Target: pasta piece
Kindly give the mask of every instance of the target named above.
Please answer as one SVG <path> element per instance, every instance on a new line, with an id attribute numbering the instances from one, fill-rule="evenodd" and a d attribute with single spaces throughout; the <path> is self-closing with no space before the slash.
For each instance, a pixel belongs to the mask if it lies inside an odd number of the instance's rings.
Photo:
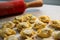
<path id="1" fill-rule="evenodd" d="M 46 27 L 46 24 L 42 22 L 36 22 L 33 27 L 33 29 L 38 30 L 38 29 L 42 29 Z"/>
<path id="2" fill-rule="evenodd" d="M 23 22 L 23 16 L 19 16 L 15 17 L 16 18 L 12 21 L 16 24 L 17 24 L 21 22 Z"/>
<path id="3" fill-rule="evenodd" d="M 23 23 L 19 23 L 17 26 L 18 31 L 21 31 L 23 29 L 31 27 L 29 26 L 31 25 L 27 22 L 21 22 Z"/>
<path id="4" fill-rule="evenodd" d="M 31 38 L 26 38 L 28 39 L 24 39 L 27 40 L 35 40 Z"/>
<path id="5" fill-rule="evenodd" d="M 1 26 L 4 28 L 14 28 L 15 26 L 15 24 L 11 21 L 9 21 L 5 23 Z"/>
<path id="6" fill-rule="evenodd" d="M 12 29 L 8 28 L 4 28 L 0 30 L 0 35 L 1 37 L 5 37 L 16 34 L 16 32 Z"/>
<path id="7" fill-rule="evenodd" d="M 39 20 L 45 23 L 49 23 L 50 22 L 50 18 L 47 16 L 41 16 L 40 15 Z"/>
<path id="8" fill-rule="evenodd" d="M 26 29 L 25 29 L 20 32 L 22 38 L 26 38 L 31 37 L 36 34 L 35 33 L 33 30 L 34 29 L 28 29 L 30 28 Z"/>
<path id="9" fill-rule="evenodd" d="M 18 40 L 18 38 L 14 35 L 10 35 L 12 36 L 9 36 L 3 39 L 6 40 Z"/>
<path id="10" fill-rule="evenodd" d="M 60 32 L 56 34 L 54 34 L 54 39 L 56 40 L 60 40 Z"/>
<path id="11" fill-rule="evenodd" d="M 50 26 L 54 27 L 52 28 L 60 29 L 60 20 L 54 20 L 50 22 Z"/>
<path id="12" fill-rule="evenodd" d="M 36 17 L 31 14 L 28 14 L 24 15 L 24 20 L 29 21 L 29 23 L 33 24 L 35 22 L 36 18 Z"/>
<path id="13" fill-rule="evenodd" d="M 48 30 L 47 29 L 43 30 L 39 30 L 37 31 L 37 35 L 42 38 L 47 38 L 51 36 L 52 32 L 52 30 Z"/>

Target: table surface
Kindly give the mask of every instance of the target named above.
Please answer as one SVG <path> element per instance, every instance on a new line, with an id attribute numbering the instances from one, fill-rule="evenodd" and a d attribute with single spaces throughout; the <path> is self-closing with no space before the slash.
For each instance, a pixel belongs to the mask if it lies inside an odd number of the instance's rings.
<path id="1" fill-rule="evenodd" d="M 45 15 L 50 16 L 51 19 L 57 19 L 55 20 L 59 19 L 60 21 L 60 6 L 48 5 L 43 5 L 43 7 L 30 8 L 27 8 L 24 14 L 30 13 L 36 16 L 38 16 Z M 15 16 L 11 17 L 9 17 L 0 19 L 0 23 L 1 23 L 12 20 Z M 23 14 L 22 13 L 22 15 L 23 15 Z"/>

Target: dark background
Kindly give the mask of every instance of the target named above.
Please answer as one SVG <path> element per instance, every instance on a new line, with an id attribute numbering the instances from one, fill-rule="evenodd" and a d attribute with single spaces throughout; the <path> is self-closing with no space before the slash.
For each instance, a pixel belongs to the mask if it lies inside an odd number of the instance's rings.
<path id="1" fill-rule="evenodd" d="M 56 5 L 60 5 L 60 0 L 43 0 L 44 4 Z M 28 2 L 33 0 L 24 0 L 27 2 Z"/>

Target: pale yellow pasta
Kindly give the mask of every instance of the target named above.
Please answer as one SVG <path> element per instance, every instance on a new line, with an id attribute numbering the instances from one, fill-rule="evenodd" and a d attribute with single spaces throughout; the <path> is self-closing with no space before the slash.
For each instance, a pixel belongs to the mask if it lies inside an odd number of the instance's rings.
<path id="1" fill-rule="evenodd" d="M 55 32 L 59 31 L 60 31 L 60 30 L 58 30 L 52 29 L 54 28 L 59 29 L 60 29 L 60 20 L 51 20 L 50 17 L 45 15 L 41 16 L 38 18 L 31 14 L 26 14 L 21 16 L 16 16 L 14 19 L 14 20 L 6 22 L 7 23 L 3 23 L 2 28 L 0 30 L 0 37 L 1 37 L 5 40 L 18 40 L 22 37 L 22 40 L 24 39 L 25 40 L 35 40 L 36 38 L 41 38 L 43 40 L 47 40 L 45 39 L 50 40 L 48 39 L 53 37 L 54 39 L 55 40 L 60 40 L 60 32 L 56 34 L 53 32 L 57 31 Z M 18 33 L 15 32 L 19 31 L 18 32 Z M 48 26 L 49 26 L 49 27 L 48 28 Z M 50 29 L 50 27 L 51 27 L 51 28 Z M 16 29 L 18 30 L 15 30 Z M 19 34 L 19 32 L 20 32 L 20 33 Z M 53 33 L 54 33 L 54 34 L 53 35 Z M 19 39 L 18 38 L 19 36 Z M 40 40 L 41 39 L 39 39 L 39 40 Z M 52 28 L 52 27 L 53 27 L 53 28 Z"/>
<path id="2" fill-rule="evenodd" d="M 14 28 L 15 26 L 15 24 L 11 21 L 9 21 L 5 23 L 1 26 L 4 28 Z"/>
<path id="3" fill-rule="evenodd" d="M 37 32 L 37 36 L 41 37 L 42 38 L 47 38 L 51 36 L 52 34 L 52 30 L 48 30 L 46 29 L 44 30 L 38 30 Z"/>
<path id="4" fill-rule="evenodd" d="M 16 25 L 21 22 L 17 20 L 13 20 L 13 23 Z"/>
<path id="5" fill-rule="evenodd" d="M 31 14 L 28 14 L 24 15 L 24 20 L 27 21 L 32 24 L 33 23 L 35 22 L 36 18 L 36 17 Z"/>
<path id="6" fill-rule="evenodd" d="M 26 28 L 28 29 L 24 29 L 20 32 L 21 36 L 21 37 L 26 38 L 31 37 L 35 35 L 35 31 L 34 33 L 33 29 L 32 29 Z"/>
<path id="7" fill-rule="evenodd" d="M 41 16 L 40 15 L 39 20 L 45 23 L 49 23 L 50 22 L 50 18 L 49 17 L 44 15 L 45 16 Z"/>
<path id="8" fill-rule="evenodd" d="M 38 29 L 42 29 L 46 27 L 46 24 L 42 22 L 38 22 L 34 24 L 33 29 L 38 30 Z"/>
<path id="9" fill-rule="evenodd" d="M 1 32 L 3 32 L 1 28 L 0 30 L 0 37 L 4 36 L 3 35 L 3 33 Z"/>
<path id="10" fill-rule="evenodd" d="M 56 34 L 55 32 L 54 36 L 54 39 L 56 40 L 60 40 L 60 32 Z"/>
<path id="11" fill-rule="evenodd" d="M 24 39 L 27 40 L 35 40 L 31 38 L 26 38 L 28 39 Z"/>
<path id="12" fill-rule="evenodd" d="M 22 22 L 18 24 L 17 23 L 17 27 L 18 31 L 21 31 L 23 29 L 31 27 L 29 26 L 31 25 L 27 22 Z"/>
<path id="13" fill-rule="evenodd" d="M 21 22 L 23 22 L 23 16 L 16 16 L 14 20 L 13 19 L 13 23 L 15 23 L 15 25 L 16 25 Z"/>
<path id="14" fill-rule="evenodd" d="M 0 34 L 1 37 L 5 37 L 16 34 L 16 32 L 12 29 L 8 28 L 4 28 L 0 30 L 1 31 Z"/>
<path id="15" fill-rule="evenodd" d="M 60 20 L 54 20 L 50 22 L 50 26 L 51 26 L 57 29 L 60 29 Z"/>
<path id="16" fill-rule="evenodd" d="M 15 35 L 11 35 L 5 38 L 3 39 L 6 40 L 18 40 L 18 39 Z"/>

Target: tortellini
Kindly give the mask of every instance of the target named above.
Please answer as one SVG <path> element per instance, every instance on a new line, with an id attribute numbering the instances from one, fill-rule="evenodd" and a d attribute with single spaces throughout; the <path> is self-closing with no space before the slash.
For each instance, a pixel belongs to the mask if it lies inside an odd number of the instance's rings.
<path id="1" fill-rule="evenodd" d="M 4 28 L 14 28 L 15 26 L 15 24 L 11 21 L 9 21 L 5 23 L 1 26 Z"/>
<path id="2" fill-rule="evenodd" d="M 31 38 L 26 38 L 28 39 L 24 39 L 27 40 L 35 40 Z"/>
<path id="3" fill-rule="evenodd" d="M 42 40 L 49 40 L 50 39 L 50 40 L 53 40 L 52 37 L 54 38 L 54 40 L 60 40 L 60 33 L 57 33 L 57 31 L 60 31 L 60 30 L 55 30 L 55 27 L 56 29 L 60 29 L 60 20 L 51 20 L 50 17 L 45 15 L 44 16 L 36 17 L 33 15 L 31 14 L 22 15 L 22 16 L 20 15 L 20 16 L 17 16 L 12 21 L 8 21 L 9 22 L 3 23 L 2 28 L 0 28 L 0 37 L 2 37 L 4 40 L 19 40 L 21 37 L 23 40 L 35 40 L 35 39 L 39 39 L 39 40 L 42 39 Z M 56 31 L 57 34 L 54 34 L 55 31 Z M 53 28 L 54 28 L 54 29 Z M 51 39 L 50 39 L 51 38 Z"/>
<path id="4" fill-rule="evenodd" d="M 51 26 L 57 29 L 60 29 L 60 20 L 54 20 L 50 22 L 50 26 Z"/>
<path id="5" fill-rule="evenodd" d="M 44 15 L 45 16 L 41 16 L 40 15 L 39 20 L 45 23 L 49 23 L 50 22 L 50 18 L 49 17 Z"/>
<path id="6" fill-rule="evenodd" d="M 0 30 L 0 35 L 1 37 L 5 37 L 16 34 L 16 32 L 12 29 L 8 28 L 4 28 Z"/>
<path id="7" fill-rule="evenodd" d="M 3 39 L 6 40 L 18 40 L 18 38 L 14 35 L 10 35 L 12 36 L 9 36 Z"/>
<path id="8" fill-rule="evenodd" d="M 22 22 L 18 24 L 17 23 L 17 27 L 18 31 L 21 31 L 23 29 L 31 27 L 29 26 L 31 25 L 27 22 Z"/>
<path id="9" fill-rule="evenodd" d="M 50 30 L 44 29 L 46 30 L 38 30 L 37 32 L 37 36 L 38 36 L 42 38 L 47 38 L 51 36 L 53 31 L 54 30 Z"/>
<path id="10" fill-rule="evenodd" d="M 60 40 L 60 32 L 56 34 L 54 34 L 54 39 L 56 40 Z"/>
<path id="11" fill-rule="evenodd" d="M 23 22 L 24 18 L 23 20 L 23 16 L 16 16 L 14 20 L 12 21 L 16 24 L 20 23 L 18 22 Z"/>
<path id="12" fill-rule="evenodd" d="M 29 22 L 29 23 L 33 24 L 37 18 L 31 14 L 27 14 L 24 16 L 24 20 Z"/>
<path id="13" fill-rule="evenodd" d="M 36 19 L 36 17 L 31 14 L 27 14 L 23 16 L 17 16 L 14 21 L 16 23 L 18 23 L 18 21 L 21 22 L 25 22 L 29 21 L 30 23 L 34 23 Z"/>
<path id="14" fill-rule="evenodd" d="M 42 29 L 46 27 L 46 24 L 42 22 L 36 22 L 33 27 L 33 29 L 38 30 L 38 29 Z"/>
<path id="15" fill-rule="evenodd" d="M 33 29 L 28 28 L 26 29 L 25 29 L 20 32 L 21 36 L 21 37 L 25 38 L 32 37 L 34 34 L 35 36 L 35 31 L 33 31 Z"/>

